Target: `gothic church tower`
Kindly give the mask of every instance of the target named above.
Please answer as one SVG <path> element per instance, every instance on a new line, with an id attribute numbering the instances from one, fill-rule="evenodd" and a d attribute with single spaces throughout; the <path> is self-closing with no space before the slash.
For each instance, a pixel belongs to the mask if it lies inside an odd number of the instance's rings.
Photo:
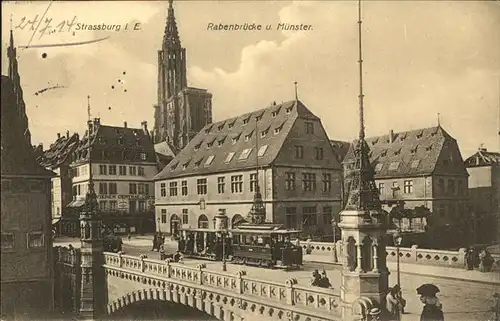
<path id="1" fill-rule="evenodd" d="M 212 122 L 211 100 L 212 96 L 206 89 L 188 87 L 187 83 L 186 60 L 186 49 L 182 47 L 175 18 L 173 6 L 173 0 L 169 0 L 169 5 L 166 26 L 161 50 L 158 50 L 158 103 L 154 106 L 155 110 L 154 114 L 155 120 L 153 132 L 154 142 L 159 143 L 166 141 L 178 151 L 185 147 L 192 138 L 207 124 Z"/>

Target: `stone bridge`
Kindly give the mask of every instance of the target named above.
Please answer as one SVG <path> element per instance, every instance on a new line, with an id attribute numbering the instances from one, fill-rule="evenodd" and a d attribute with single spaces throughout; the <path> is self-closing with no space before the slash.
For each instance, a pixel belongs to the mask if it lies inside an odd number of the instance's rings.
<path id="1" fill-rule="evenodd" d="M 263 320 L 322 321 L 342 320 L 340 295 L 329 289 L 299 285 L 295 279 L 288 279 L 284 284 L 248 278 L 244 269 L 234 274 L 206 270 L 205 264 L 201 264 L 196 267 L 191 267 L 176 263 L 112 253 L 104 253 L 104 270 L 107 287 L 107 302 L 106 311 L 108 315 L 138 301 L 151 300 L 169 301 L 192 307 L 224 321 Z M 353 312 L 361 317 L 365 317 L 372 305 L 368 299 L 360 299 L 352 306 Z"/>

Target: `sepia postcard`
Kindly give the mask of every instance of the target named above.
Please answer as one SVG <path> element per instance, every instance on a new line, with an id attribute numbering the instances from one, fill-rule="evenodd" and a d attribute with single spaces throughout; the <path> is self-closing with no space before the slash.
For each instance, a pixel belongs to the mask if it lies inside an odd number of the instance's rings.
<path id="1" fill-rule="evenodd" d="M 1 152 L 1 320 L 63 320 L 378 321 L 500 321 L 500 1 L 381 1 L 375 0 L 325 1 L 166 0 L 162 1 L 2 1 Z"/>

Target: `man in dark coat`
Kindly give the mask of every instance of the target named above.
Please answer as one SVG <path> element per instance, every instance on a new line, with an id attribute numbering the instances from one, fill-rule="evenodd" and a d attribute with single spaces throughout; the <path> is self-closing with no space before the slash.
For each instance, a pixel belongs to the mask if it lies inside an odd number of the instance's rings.
<path id="1" fill-rule="evenodd" d="M 424 303 L 424 307 L 421 316 L 420 321 L 444 321 L 444 315 L 442 310 L 442 306 L 437 297 L 425 296 L 422 295 L 420 298 L 421 302 Z"/>

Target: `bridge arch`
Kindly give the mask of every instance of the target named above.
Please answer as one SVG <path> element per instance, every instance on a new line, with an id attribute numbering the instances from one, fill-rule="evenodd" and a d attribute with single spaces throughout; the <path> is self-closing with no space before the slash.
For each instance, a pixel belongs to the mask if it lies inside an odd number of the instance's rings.
<path id="1" fill-rule="evenodd" d="M 179 304 L 190 307 L 207 314 L 221 321 L 225 321 L 226 315 L 231 315 L 232 312 L 221 306 L 210 305 L 202 304 L 203 300 L 202 295 L 193 300 L 183 300 L 179 297 L 176 298 L 174 295 L 170 296 L 165 292 L 157 288 L 148 288 L 146 289 L 142 289 L 127 293 L 107 305 L 106 310 L 108 316 L 111 316 L 122 309 L 135 303 L 150 301 L 161 301 Z M 197 302 L 199 300 L 202 302 Z"/>

